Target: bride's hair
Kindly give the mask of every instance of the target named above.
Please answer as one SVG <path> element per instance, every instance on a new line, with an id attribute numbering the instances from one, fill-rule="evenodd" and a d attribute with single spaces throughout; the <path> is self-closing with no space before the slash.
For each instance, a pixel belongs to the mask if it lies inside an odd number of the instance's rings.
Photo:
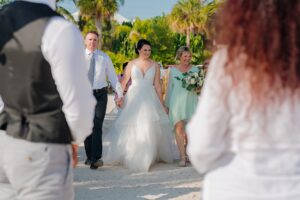
<path id="1" fill-rule="evenodd" d="M 149 45 L 151 48 L 151 44 L 148 40 L 144 39 L 140 39 L 137 43 L 136 47 L 135 48 L 135 52 L 138 56 L 139 54 L 139 50 L 141 50 L 144 45 Z"/>
<path id="2" fill-rule="evenodd" d="M 274 100 L 274 98 L 281 100 L 285 98 L 284 93 L 289 92 L 300 95 L 300 19 L 299 15 L 300 11 L 300 0 L 263 0 L 259 1 L 247 0 L 229 0 L 224 4 L 219 16 L 217 30 L 218 35 L 217 40 L 218 45 L 223 45 L 227 48 L 228 54 L 227 64 L 225 66 L 225 72 L 233 79 L 233 87 L 239 88 L 239 84 L 245 84 L 250 92 L 252 100 L 252 106 L 264 106 L 270 101 Z"/>

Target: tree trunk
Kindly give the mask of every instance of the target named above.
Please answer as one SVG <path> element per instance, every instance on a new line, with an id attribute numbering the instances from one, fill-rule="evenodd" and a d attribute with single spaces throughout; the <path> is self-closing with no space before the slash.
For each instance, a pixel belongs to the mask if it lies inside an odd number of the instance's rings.
<path id="1" fill-rule="evenodd" d="M 189 27 L 186 32 L 186 46 L 189 47 L 190 47 L 190 39 L 191 33 Z"/>
<path id="2" fill-rule="evenodd" d="M 99 33 L 98 44 L 98 48 L 101 49 L 102 49 L 102 40 L 103 42 L 102 37 L 102 22 L 101 17 L 96 17 L 95 20 L 95 25 L 97 29 L 98 35 Z"/>

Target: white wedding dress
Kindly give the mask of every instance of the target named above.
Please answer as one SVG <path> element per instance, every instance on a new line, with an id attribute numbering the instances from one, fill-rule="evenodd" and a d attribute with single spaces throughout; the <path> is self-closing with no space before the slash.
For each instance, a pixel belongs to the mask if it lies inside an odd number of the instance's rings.
<path id="1" fill-rule="evenodd" d="M 167 114 L 165 113 L 154 88 L 153 83 L 155 75 L 155 66 L 150 67 L 144 74 L 138 66 L 133 65 L 131 72 L 131 78 L 132 82 L 125 96 L 123 107 L 112 127 L 104 138 L 105 143 L 103 159 L 106 164 L 121 164 L 133 171 L 142 172 L 148 171 L 153 163 L 157 161 L 172 162 L 174 156 L 172 150 L 172 142 L 174 141 L 172 131 Z"/>

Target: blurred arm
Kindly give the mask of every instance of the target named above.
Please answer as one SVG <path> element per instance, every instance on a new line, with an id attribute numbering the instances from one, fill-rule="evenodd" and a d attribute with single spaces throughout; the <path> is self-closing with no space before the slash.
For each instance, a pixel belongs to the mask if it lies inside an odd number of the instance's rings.
<path id="1" fill-rule="evenodd" d="M 0 95 L 0 113 L 3 111 L 4 107 L 4 103 Z"/>
<path id="2" fill-rule="evenodd" d="M 53 75 L 54 80 L 63 103 L 63 111 L 72 134 L 75 143 L 80 143 L 91 133 L 93 122 L 94 110 L 96 102 L 93 96 L 91 86 L 88 79 L 87 63 L 84 57 L 84 49 L 82 36 L 79 31 L 75 26 L 61 18 L 54 18 L 49 22 L 42 39 L 42 50 L 43 54 L 51 66 L 51 70 Z"/>
<path id="3" fill-rule="evenodd" d="M 112 86 L 117 94 L 119 99 L 120 98 L 123 97 L 123 90 L 119 81 L 118 80 L 115 70 L 113 66 L 113 64 L 110 58 L 108 56 L 104 59 L 106 59 L 105 63 L 107 75 L 108 75 L 108 80 L 111 82 Z"/>
<path id="4" fill-rule="evenodd" d="M 192 163 L 199 173 L 203 173 L 213 169 L 221 164 L 225 152 L 228 151 L 228 145 L 230 136 L 228 132 L 230 116 L 228 109 L 224 102 L 223 92 L 227 90 L 228 80 L 222 72 L 223 70 L 219 68 L 222 67 L 219 60 L 220 58 L 217 54 L 213 59 L 211 64 L 209 73 L 206 80 L 195 114 L 187 126 L 188 141 L 189 141 L 187 149 L 188 154 Z"/>

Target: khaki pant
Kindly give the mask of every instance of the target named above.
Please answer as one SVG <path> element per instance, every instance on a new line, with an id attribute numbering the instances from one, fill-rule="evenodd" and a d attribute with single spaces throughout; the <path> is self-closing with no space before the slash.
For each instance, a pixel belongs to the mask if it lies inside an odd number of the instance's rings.
<path id="1" fill-rule="evenodd" d="M 4 131 L 0 131 L 0 200 L 68 200 L 74 199 L 74 193 L 72 184 L 73 180 L 73 173 L 71 163 L 71 150 L 70 145 L 47 144 L 43 143 L 34 143 L 19 139 L 17 139 L 7 136 Z"/>

